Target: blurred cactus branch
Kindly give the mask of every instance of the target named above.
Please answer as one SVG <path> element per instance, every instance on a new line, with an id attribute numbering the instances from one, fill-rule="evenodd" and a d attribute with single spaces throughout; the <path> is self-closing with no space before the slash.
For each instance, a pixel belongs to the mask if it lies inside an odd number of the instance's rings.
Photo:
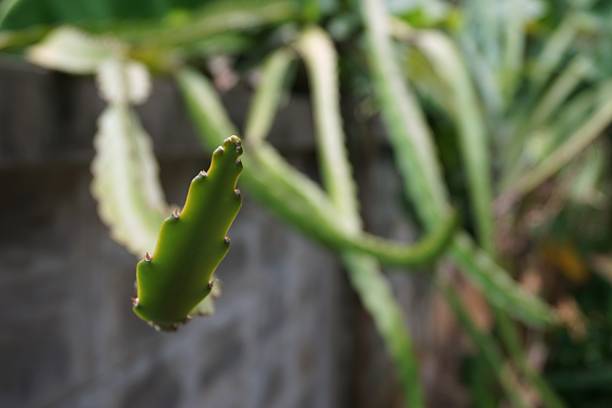
<path id="1" fill-rule="evenodd" d="M 479 101 L 468 73 L 458 51 L 450 38 L 437 31 L 431 30 L 416 30 L 395 17 L 391 22 L 392 34 L 402 40 L 407 41 L 425 55 L 429 60 L 434 71 L 442 81 L 446 83 L 450 93 L 455 99 L 449 103 L 440 102 L 440 106 L 448 107 L 449 114 L 456 121 L 460 140 L 461 152 L 467 172 L 472 204 L 479 234 L 479 240 L 485 251 L 492 257 L 496 257 L 493 226 L 494 220 L 491 187 L 491 166 L 488 159 L 490 142 L 486 136 L 486 125 L 485 120 L 479 108 Z M 501 338 L 506 347 L 510 352 L 513 361 L 537 389 L 547 406 L 559 406 L 558 399 L 539 375 L 529 365 L 522 349 L 517 329 L 503 309 L 495 308 L 495 315 Z M 507 379 L 501 378 L 500 383 L 505 386 Z M 494 371 L 504 375 L 497 366 Z M 545 114 L 542 107 L 540 116 Z M 475 333 L 471 330 L 467 330 L 471 335 Z M 473 339 L 477 343 L 481 342 L 477 339 Z M 440 92 L 441 96 L 447 94 Z"/>
<path id="2" fill-rule="evenodd" d="M 258 198 L 289 222 L 310 236 L 330 247 L 337 249 L 364 250 L 381 261 L 394 264 L 411 265 L 427 263 L 433 261 L 444 249 L 454 229 L 455 220 L 451 213 L 443 219 L 435 230 L 417 243 L 400 245 L 391 241 L 361 233 L 356 233 L 348 229 L 343 215 L 338 212 L 319 186 L 290 166 L 276 151 L 273 147 L 263 141 L 251 144 L 246 140 L 247 150 L 244 155 L 245 171 L 242 178 L 245 186 Z M 211 146 L 226 133 L 236 133 L 215 91 L 204 76 L 190 69 L 183 69 L 177 73 L 178 81 L 193 119 L 206 146 Z"/>
<path id="3" fill-rule="evenodd" d="M 465 330 L 479 352 L 488 364 L 491 374 L 497 377 L 501 386 L 511 402 L 513 407 L 528 407 L 527 403 L 517 388 L 518 381 L 515 371 L 504 363 L 504 357 L 502 352 L 494 340 L 489 334 L 478 328 L 474 321 L 470 316 L 455 290 L 450 284 L 441 282 L 438 285 L 441 289 L 448 304 L 462 326 Z"/>
<path id="4" fill-rule="evenodd" d="M 451 106 L 449 114 L 457 124 L 460 141 L 461 152 L 467 172 L 471 201 L 477 226 L 479 242 L 488 253 L 492 254 L 494 250 L 494 220 L 492 208 L 491 177 L 491 169 L 489 149 L 490 142 L 487 133 L 483 115 L 480 111 L 477 96 L 471 84 L 469 75 L 458 51 L 453 42 L 442 33 L 432 30 L 416 30 L 397 18 L 393 18 L 390 24 L 392 34 L 401 39 L 407 41 L 425 55 L 430 62 L 439 80 L 445 83 L 453 100 L 446 103 L 441 103 L 442 106 Z"/>
<path id="5" fill-rule="evenodd" d="M 536 188 L 559 171 L 578 155 L 584 151 L 607 128 L 612 121 L 612 95 L 610 83 L 603 83 L 601 101 L 592 115 L 561 144 L 537 165 L 532 169 L 526 170 L 515 182 L 508 186 L 505 192 L 498 199 L 501 206 L 505 208 Z"/>
<path id="6" fill-rule="evenodd" d="M 323 181 L 324 186 L 332 202 L 343 216 L 348 227 L 356 233 L 362 228 L 358 207 L 355 184 L 352 176 L 345 145 L 345 138 L 341 122 L 336 52 L 331 41 L 321 29 L 311 28 L 302 34 L 296 45 L 296 49 L 302 56 L 307 67 L 312 90 L 316 128 L 317 145 L 321 170 L 326 175 Z M 405 391 L 406 402 L 412 407 L 420 407 L 424 405 L 423 394 L 418 376 L 417 360 L 414 354 L 410 333 L 405 324 L 405 317 L 400 305 L 395 301 L 390 285 L 380 270 L 375 258 L 346 250 L 340 253 L 351 284 L 358 294 L 365 308 L 370 313 L 379 332 L 383 338 L 397 370 L 399 379 Z M 271 118 L 272 115 L 261 112 L 262 106 L 272 109 L 272 105 L 278 105 L 278 93 L 270 93 L 277 98 L 270 98 L 271 103 L 258 103 L 258 95 L 271 95 L 265 90 L 266 84 L 274 90 L 274 85 L 265 77 L 278 75 L 272 68 L 264 70 L 264 77 L 254 99 L 251 113 L 256 111 L 260 115 L 250 114 L 250 118 Z M 268 120 L 266 130 L 270 128 L 271 120 Z M 247 130 L 247 138 L 253 137 Z M 247 121 L 247 129 L 251 128 Z"/>
<path id="7" fill-rule="evenodd" d="M 369 59 L 376 93 L 380 102 L 382 116 L 388 129 L 398 167 L 412 199 L 423 222 L 428 228 L 432 228 L 440 217 L 449 211 L 447 196 L 432 141 L 430 131 L 410 89 L 403 79 L 392 49 L 390 21 L 383 4 L 373 0 L 362 0 L 362 12 L 366 27 L 366 49 Z M 513 316 L 535 325 L 543 325 L 551 323 L 555 320 L 553 313 L 545 303 L 521 289 L 486 253 L 474 246 L 466 233 L 458 232 L 449 247 L 449 254 L 472 282 L 479 287 L 492 304 L 501 308 Z"/>

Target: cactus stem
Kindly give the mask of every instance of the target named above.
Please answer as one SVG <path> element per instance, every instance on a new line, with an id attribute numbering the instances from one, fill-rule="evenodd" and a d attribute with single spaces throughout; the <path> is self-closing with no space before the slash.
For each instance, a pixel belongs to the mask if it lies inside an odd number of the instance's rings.
<path id="1" fill-rule="evenodd" d="M 186 318 L 202 300 L 208 296 L 213 289 L 214 273 L 217 266 L 227 254 L 229 245 L 229 238 L 225 238 L 232 223 L 240 208 L 240 196 L 235 203 L 231 193 L 240 194 L 235 189 L 240 170 L 233 167 L 238 157 L 236 150 L 240 140 L 236 137 L 229 137 L 224 143 L 224 148 L 216 149 L 213 154 L 209 170 L 200 172 L 190 184 L 184 206 L 173 210 L 171 216 L 162 224 L 153 256 L 156 260 L 156 264 L 147 264 L 153 257 L 147 252 L 143 260 L 136 268 L 138 286 L 136 295 L 139 299 L 139 306 L 134 308 L 134 312 L 142 319 L 154 323 L 161 330 L 176 330 L 181 325 L 187 322 Z"/>

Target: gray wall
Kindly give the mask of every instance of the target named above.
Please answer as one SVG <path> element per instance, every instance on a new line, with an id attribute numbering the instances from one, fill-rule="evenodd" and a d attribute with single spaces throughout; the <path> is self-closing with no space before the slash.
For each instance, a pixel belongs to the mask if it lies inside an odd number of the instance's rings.
<path id="1" fill-rule="evenodd" d="M 369 319 L 351 291 L 335 257 L 283 225 L 246 195 L 244 208 L 231 232 L 232 250 L 218 271 L 224 291 L 213 317 L 196 319 L 174 334 L 157 333 L 131 314 L 135 258 L 111 240 L 96 214 L 95 203 L 89 193 L 92 142 L 96 118 L 102 108 L 91 80 L 71 78 L 18 64 L 4 64 L 0 71 L 0 322 L 0 407 L 343 407 L 385 407 L 401 404 L 393 370 Z M 208 162 L 183 111 L 178 93 L 168 80 L 157 82 L 152 100 L 139 110 L 145 127 L 153 136 L 164 186 L 169 200 L 180 204 L 189 179 Z M 398 180 L 388 160 L 378 160 L 357 170 L 371 228 L 387 235 L 409 238 L 409 227 L 397 222 L 401 210 Z M 399 297 L 411 312 L 409 323 L 416 337 L 419 353 L 434 384 L 438 365 L 435 354 L 439 345 L 431 343 L 430 288 L 427 275 L 412 277 L 393 275 Z M 293 163 L 308 173 L 315 174 L 309 108 L 306 100 L 297 96 L 282 112 L 273 133 L 273 141 Z M 240 122 L 248 102 L 244 93 L 237 90 L 226 97 L 233 116 Z"/>

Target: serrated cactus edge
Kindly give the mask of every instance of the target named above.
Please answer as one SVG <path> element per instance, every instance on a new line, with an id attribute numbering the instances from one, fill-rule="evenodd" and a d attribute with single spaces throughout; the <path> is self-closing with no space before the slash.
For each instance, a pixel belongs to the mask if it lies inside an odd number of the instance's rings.
<path id="1" fill-rule="evenodd" d="M 155 249 L 152 255 L 146 254 L 137 265 L 136 272 L 137 297 L 133 301 L 135 314 L 155 327 L 164 330 L 174 330 L 189 319 L 196 306 L 211 293 L 214 279 L 214 272 L 229 250 L 230 242 L 227 233 L 241 206 L 241 196 L 235 185 L 242 169 L 242 164 L 239 158 L 242 152 L 241 140 L 236 136 L 230 136 L 213 153 L 210 166 L 207 172 L 201 171 L 191 182 L 182 212 L 177 210 L 162 223 Z"/>

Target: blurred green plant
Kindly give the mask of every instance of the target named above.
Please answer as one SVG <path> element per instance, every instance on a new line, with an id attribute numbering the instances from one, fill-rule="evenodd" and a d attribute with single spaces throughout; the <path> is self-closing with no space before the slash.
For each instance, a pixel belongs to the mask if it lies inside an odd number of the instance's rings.
<path id="1" fill-rule="evenodd" d="M 457 267 L 490 303 L 496 320 L 492 330 L 477 327 L 451 282 L 440 273 L 436 283 L 482 357 L 472 375 L 484 384 L 495 376 L 503 392 L 476 386 L 473 398 L 476 407 L 507 399 L 514 406 L 565 406 L 527 358 L 524 330 L 534 333 L 562 319 L 544 301 L 523 288 L 503 266 L 522 267 L 506 258 L 506 226 L 517 234 L 539 191 L 558 180 L 576 180 L 575 188 L 563 196 L 564 203 L 595 196 L 602 160 L 577 160 L 612 122 L 612 55 L 606 45 L 612 36 L 609 24 L 612 8 L 603 1 L 526 0 L 442 2 L 398 1 L 386 3 L 376 0 L 342 1 L 244 0 L 235 2 L 183 0 L 159 0 L 149 3 L 102 0 L 88 2 L 15 0 L 2 2 L 0 48 L 27 56 L 34 64 L 75 74 L 95 74 L 108 107 L 100 118 L 92 188 L 102 219 L 110 226 L 113 237 L 138 255 L 154 247 L 158 228 L 169 211 L 157 178 L 157 167 L 148 138 L 130 107 L 148 98 L 151 71 L 174 74 L 205 149 L 213 149 L 231 134 L 241 134 L 229 119 L 212 83 L 194 66 L 214 55 L 235 55 L 239 71 L 261 70 L 245 128 L 242 183 L 252 196 L 281 218 L 311 238 L 338 252 L 347 270 L 349 279 L 371 315 L 397 367 L 409 407 L 426 406 L 413 347 L 403 312 L 380 268 L 381 264 L 408 266 L 444 260 Z M 349 91 L 382 117 L 406 193 L 426 234 L 417 244 L 402 244 L 368 234 L 363 229 L 342 123 L 339 78 L 358 85 Z M 313 105 L 317 151 L 323 188 L 297 171 L 265 140 L 284 95 L 289 92 L 297 59 L 304 61 Z M 469 211 L 455 210 L 452 203 L 466 201 Z M 346 74 L 338 73 L 344 62 L 353 65 Z M 456 212 L 464 214 L 465 224 L 458 227 Z M 467 201 L 455 192 L 467 189 Z M 528 326 L 519 329 L 510 316 Z M 589 154 L 595 158 L 599 149 L 592 147 Z M 458 145 L 458 153 L 448 147 Z"/>

